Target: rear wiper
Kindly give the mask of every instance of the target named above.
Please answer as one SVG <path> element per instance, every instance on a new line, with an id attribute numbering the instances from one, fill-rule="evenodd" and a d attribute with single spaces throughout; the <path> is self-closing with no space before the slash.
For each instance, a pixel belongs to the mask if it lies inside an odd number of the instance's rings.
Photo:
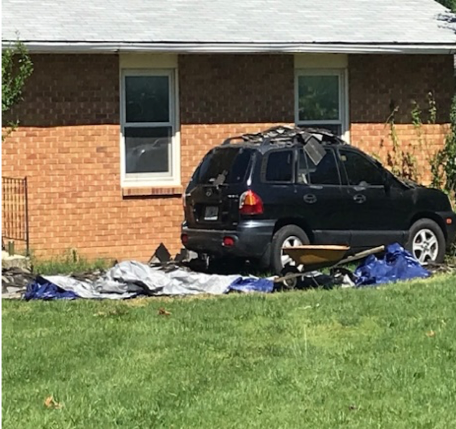
<path id="1" fill-rule="evenodd" d="M 220 173 L 214 181 L 213 184 L 214 186 L 218 187 L 223 184 L 224 184 L 228 172 L 225 170 L 221 173 Z"/>

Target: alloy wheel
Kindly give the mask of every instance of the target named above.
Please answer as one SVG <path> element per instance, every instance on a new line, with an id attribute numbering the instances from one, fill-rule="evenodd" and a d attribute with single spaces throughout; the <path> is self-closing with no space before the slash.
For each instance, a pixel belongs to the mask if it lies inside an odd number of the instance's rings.
<path id="1" fill-rule="evenodd" d="M 432 230 L 428 229 L 421 229 L 416 234 L 413 239 L 412 248 L 413 254 L 420 263 L 424 263 L 430 261 L 435 261 L 439 252 L 439 245 L 438 240 L 436 234 Z"/>
<path id="2" fill-rule="evenodd" d="M 303 245 L 303 244 L 300 238 L 296 236 L 288 236 L 284 241 L 282 247 L 294 247 Z M 293 266 L 297 265 L 295 263 L 290 256 L 286 255 L 282 250 L 281 262 L 282 260 L 282 265 L 284 268 L 287 264 Z"/>

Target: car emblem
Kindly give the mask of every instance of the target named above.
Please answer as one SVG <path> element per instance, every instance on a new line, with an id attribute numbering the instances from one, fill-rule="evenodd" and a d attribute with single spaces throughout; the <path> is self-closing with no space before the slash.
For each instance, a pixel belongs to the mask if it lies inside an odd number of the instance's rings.
<path id="1" fill-rule="evenodd" d="M 209 197 L 212 195 L 212 191 L 210 188 L 208 191 L 207 189 L 206 196 Z"/>

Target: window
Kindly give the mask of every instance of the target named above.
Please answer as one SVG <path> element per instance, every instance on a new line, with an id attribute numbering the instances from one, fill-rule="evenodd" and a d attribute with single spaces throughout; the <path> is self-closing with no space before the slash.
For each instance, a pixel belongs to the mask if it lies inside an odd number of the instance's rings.
<path id="1" fill-rule="evenodd" d="M 293 153 L 290 149 L 285 151 L 278 151 L 270 152 L 267 158 L 267 162 L 265 176 L 265 180 L 268 182 L 291 182 L 293 177 Z"/>
<path id="2" fill-rule="evenodd" d="M 123 182 L 135 184 L 139 182 L 146 182 L 146 184 L 167 183 L 175 183 L 179 181 L 178 163 L 176 161 L 178 155 L 175 139 L 176 130 L 175 105 L 174 76 L 173 70 L 124 70 L 122 74 L 122 122 Z"/>
<path id="3" fill-rule="evenodd" d="M 206 156 L 195 174 L 195 182 L 199 184 L 211 184 L 218 180 L 222 180 L 221 183 L 232 184 L 241 183 L 244 179 L 248 170 L 252 154 L 252 150 L 241 148 L 230 147 L 226 148 L 215 149 Z"/>
<path id="4" fill-rule="evenodd" d="M 349 151 L 340 151 L 340 158 L 348 177 L 348 184 L 354 186 L 379 185 L 383 185 L 383 178 L 382 171 L 377 166 L 364 156 L 358 153 Z"/>
<path id="5" fill-rule="evenodd" d="M 309 127 L 325 128 L 340 136 L 345 132 L 346 127 L 345 123 L 346 113 L 345 111 L 344 70 L 299 70 L 296 72 L 295 105 L 295 120 L 298 125 Z"/>
<path id="6" fill-rule="evenodd" d="M 318 185 L 340 185 L 340 179 L 337 165 L 333 150 L 327 150 L 325 155 L 316 166 L 311 159 L 305 154 L 304 150 L 300 150 L 298 161 L 298 183 Z"/>

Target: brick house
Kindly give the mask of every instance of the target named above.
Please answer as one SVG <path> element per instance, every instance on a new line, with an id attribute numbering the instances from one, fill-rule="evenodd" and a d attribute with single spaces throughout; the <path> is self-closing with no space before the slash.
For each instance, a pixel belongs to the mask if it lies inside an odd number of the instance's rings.
<path id="1" fill-rule="evenodd" d="M 40 256 L 56 255 L 75 247 L 83 256 L 146 259 L 161 241 L 174 253 L 180 248 L 180 226 L 182 219 L 182 193 L 193 171 L 207 150 L 230 135 L 256 131 L 281 123 L 329 127 L 355 145 L 385 160 L 393 148 L 386 121 L 394 107 L 398 108 L 394 118 L 399 140 L 415 150 L 422 181 L 429 181 L 429 157 L 443 142 L 453 91 L 453 56 L 456 39 L 449 12 L 431 0 L 386 0 L 366 3 L 362 0 L 308 2 L 304 0 L 160 1 L 155 2 L 103 0 L 94 3 L 86 0 L 44 3 L 27 0 L 4 0 L 3 5 L 3 47 L 20 37 L 32 55 L 35 70 L 26 87 L 23 100 L 12 113 L 20 118 L 20 126 L 2 145 L 2 176 L 28 177 L 31 250 Z M 419 140 L 410 116 L 413 99 L 425 112 L 428 92 L 432 91 L 437 107 L 436 123 L 423 125 Z"/>

